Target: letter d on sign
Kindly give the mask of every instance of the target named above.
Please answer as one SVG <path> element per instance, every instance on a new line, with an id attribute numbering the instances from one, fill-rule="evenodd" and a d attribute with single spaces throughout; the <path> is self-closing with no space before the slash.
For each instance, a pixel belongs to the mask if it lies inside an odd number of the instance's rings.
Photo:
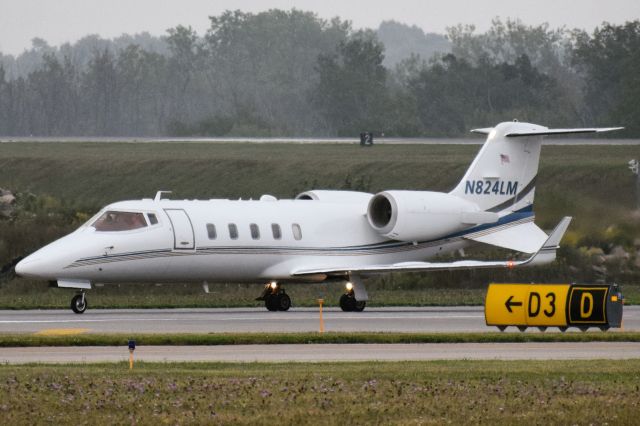
<path id="1" fill-rule="evenodd" d="M 592 315 L 594 303 L 593 297 L 592 293 L 584 292 L 581 297 L 580 308 L 580 318 L 588 318 Z"/>

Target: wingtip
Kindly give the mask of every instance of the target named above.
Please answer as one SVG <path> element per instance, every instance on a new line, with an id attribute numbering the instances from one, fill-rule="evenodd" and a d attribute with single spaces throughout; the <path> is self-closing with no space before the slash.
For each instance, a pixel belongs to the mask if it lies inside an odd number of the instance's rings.
<path id="1" fill-rule="evenodd" d="M 567 230 L 572 220 L 572 216 L 565 216 L 558 224 L 550 234 L 546 242 L 544 243 L 543 248 L 558 248 L 560 242 Z"/>

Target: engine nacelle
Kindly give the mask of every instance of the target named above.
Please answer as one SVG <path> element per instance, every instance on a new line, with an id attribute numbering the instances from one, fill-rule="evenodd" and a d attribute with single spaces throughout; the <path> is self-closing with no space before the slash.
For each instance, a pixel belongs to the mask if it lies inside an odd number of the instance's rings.
<path id="1" fill-rule="evenodd" d="M 447 193 L 423 191 L 385 191 L 375 195 L 369 202 L 367 212 L 367 218 L 371 226 L 380 234 L 386 237 L 402 241 L 422 241 L 436 238 L 480 224 L 497 222 L 499 216 L 495 213 L 480 211 L 479 207 L 471 202 Z"/>
<path id="2" fill-rule="evenodd" d="M 354 202 L 359 203 L 364 201 L 365 205 L 374 194 L 355 191 L 331 190 L 311 190 L 299 194 L 294 198 L 297 200 L 314 200 L 326 202 Z"/>

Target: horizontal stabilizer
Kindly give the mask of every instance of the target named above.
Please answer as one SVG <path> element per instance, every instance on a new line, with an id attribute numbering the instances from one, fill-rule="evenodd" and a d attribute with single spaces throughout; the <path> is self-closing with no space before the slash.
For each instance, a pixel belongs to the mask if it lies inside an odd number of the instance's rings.
<path id="1" fill-rule="evenodd" d="M 466 239 L 512 250 L 528 253 L 535 253 L 547 239 L 548 237 L 539 227 L 532 222 L 527 222 L 514 225 L 508 224 L 498 227 L 494 227 L 471 234 L 465 235 Z"/>
<path id="2" fill-rule="evenodd" d="M 490 128 L 485 128 L 473 129 L 472 128 L 471 133 L 474 133 L 488 135 L 493 129 L 491 126 Z"/>
<path id="3" fill-rule="evenodd" d="M 571 222 L 572 217 L 565 217 L 561 221 L 547 238 L 542 242 L 533 255 L 526 259 L 518 261 L 489 261 L 465 260 L 450 262 L 405 262 L 383 265 L 333 267 L 302 269 L 293 271 L 290 275 L 299 277 L 320 274 L 338 276 L 345 276 L 350 274 L 371 275 L 393 272 L 414 272 L 444 270 L 469 269 L 495 268 L 500 267 L 512 268 L 527 265 L 542 264 L 552 262 L 555 258 L 556 251 L 559 243 Z"/>
<path id="4" fill-rule="evenodd" d="M 577 134 L 596 133 L 613 131 L 620 130 L 624 129 L 624 127 L 614 127 L 610 128 L 585 128 L 563 129 L 551 129 L 537 130 L 527 131 L 525 130 L 507 133 L 505 136 L 508 137 L 515 137 L 538 136 L 558 135 L 567 134 Z"/>

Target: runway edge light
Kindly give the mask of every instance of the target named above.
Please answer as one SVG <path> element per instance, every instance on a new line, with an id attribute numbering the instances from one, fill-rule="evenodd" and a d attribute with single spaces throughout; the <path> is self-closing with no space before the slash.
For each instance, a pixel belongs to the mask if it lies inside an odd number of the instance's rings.
<path id="1" fill-rule="evenodd" d="M 551 326 L 557 327 L 564 332 L 568 327 L 577 327 L 584 331 L 591 327 L 597 327 L 604 331 L 610 328 L 621 328 L 624 298 L 617 284 L 607 285 L 551 284 L 491 283 L 488 288 L 485 303 L 485 321 L 488 326 L 497 326 L 502 332 L 509 326 L 516 326 L 522 331 L 529 327 L 537 327 L 542 331 Z"/>
<path id="2" fill-rule="evenodd" d="M 135 340 L 130 339 L 129 341 L 128 339 L 129 359 L 129 364 L 130 370 L 133 369 L 134 360 L 133 357 L 134 351 L 136 347 L 136 345 Z"/>

